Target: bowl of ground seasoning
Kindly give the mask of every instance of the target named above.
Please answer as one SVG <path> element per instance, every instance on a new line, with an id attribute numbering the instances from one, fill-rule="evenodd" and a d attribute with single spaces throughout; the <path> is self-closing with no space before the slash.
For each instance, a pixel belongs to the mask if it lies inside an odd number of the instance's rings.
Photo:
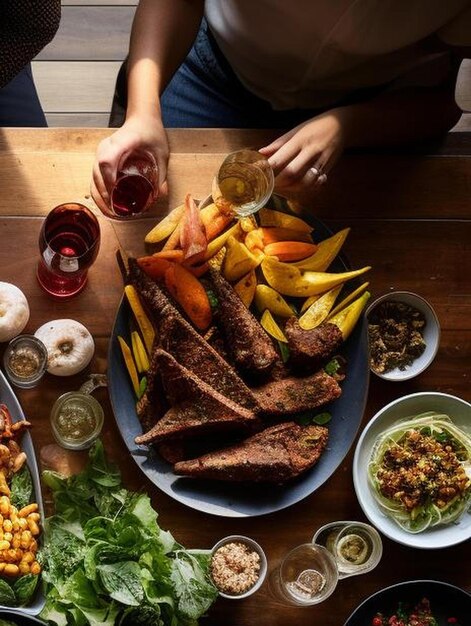
<path id="1" fill-rule="evenodd" d="M 393 291 L 376 299 L 367 309 L 368 329 L 371 371 L 381 378 L 392 381 L 402 381 L 415 377 L 426 369 L 432 362 L 437 352 L 440 338 L 440 326 L 438 318 L 431 305 L 423 298 L 415 293 L 404 291 Z"/>
<path id="2" fill-rule="evenodd" d="M 258 543 L 248 537 L 237 535 L 231 535 L 219 541 L 212 549 L 210 568 L 210 574 L 213 582 L 222 597 L 230 599 L 239 599 L 246 598 L 260 588 L 265 578 L 267 571 L 267 561 L 264 551 Z"/>

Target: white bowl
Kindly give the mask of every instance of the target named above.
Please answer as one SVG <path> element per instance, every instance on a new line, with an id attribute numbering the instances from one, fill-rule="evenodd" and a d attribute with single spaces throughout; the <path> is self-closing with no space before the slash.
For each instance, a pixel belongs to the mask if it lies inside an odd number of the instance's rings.
<path id="1" fill-rule="evenodd" d="M 410 379 L 420 374 L 431 364 L 435 357 L 438 350 L 440 339 L 440 324 L 437 316 L 433 308 L 425 299 L 418 295 L 411 292 L 403 291 L 393 291 L 378 298 L 371 303 L 365 312 L 367 318 L 378 305 L 386 301 L 393 301 L 403 303 L 412 307 L 418 310 L 424 315 L 426 322 L 423 335 L 426 346 L 424 352 L 403 370 L 397 368 L 385 373 L 378 373 L 371 369 L 374 374 L 383 379 L 397 382 Z"/>
<path id="2" fill-rule="evenodd" d="M 447 525 L 434 527 L 417 534 L 407 532 L 381 510 L 374 496 L 368 478 L 368 465 L 375 441 L 386 429 L 399 420 L 431 410 L 448 415 L 461 430 L 471 433 L 471 404 L 455 396 L 436 392 L 423 392 L 405 396 L 394 401 L 387 405 L 376 414 L 364 429 L 356 447 L 353 463 L 353 481 L 359 503 L 369 521 L 386 536 L 397 542 L 411 547 L 427 549 L 443 548 L 457 544 L 471 538 L 471 515 L 465 512 L 457 522 Z"/>
<path id="3" fill-rule="evenodd" d="M 219 590 L 219 595 L 227 599 L 237 599 L 237 600 L 246 598 L 258 590 L 264 582 L 267 572 L 267 559 L 263 550 L 259 544 L 249 537 L 238 535 L 231 535 L 222 539 L 215 544 L 211 551 L 212 556 L 219 548 L 228 543 L 235 542 L 239 542 L 245 544 L 250 548 L 254 550 L 259 554 L 260 560 L 260 564 L 259 577 L 255 584 L 246 591 L 246 592 L 238 594 L 231 594 L 223 592 Z"/>

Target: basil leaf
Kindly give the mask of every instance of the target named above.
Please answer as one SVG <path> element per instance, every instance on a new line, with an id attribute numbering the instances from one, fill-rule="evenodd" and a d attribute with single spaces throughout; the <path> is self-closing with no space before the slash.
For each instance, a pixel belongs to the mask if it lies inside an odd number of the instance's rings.
<path id="1" fill-rule="evenodd" d="M 99 565 L 97 569 L 100 575 L 101 582 L 108 593 L 110 597 L 125 605 L 138 606 L 144 599 L 144 591 L 142 586 L 140 577 L 141 571 L 139 564 L 133 561 L 124 561 L 126 562 Z"/>
<path id="2" fill-rule="evenodd" d="M 12 505 L 19 509 L 20 509 L 27 505 L 31 502 L 33 491 L 33 484 L 31 474 L 27 465 L 25 463 L 22 468 L 12 476 L 10 487 L 11 491 L 11 497 L 10 497 Z"/>
<path id="3" fill-rule="evenodd" d="M 7 606 L 14 606 L 18 603 L 14 592 L 11 586 L 4 580 L 0 578 L 0 604 Z"/>

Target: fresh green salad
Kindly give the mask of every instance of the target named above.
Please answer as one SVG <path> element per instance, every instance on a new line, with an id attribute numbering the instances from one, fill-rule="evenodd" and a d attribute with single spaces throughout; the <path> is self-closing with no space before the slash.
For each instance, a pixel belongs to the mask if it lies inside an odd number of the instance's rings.
<path id="1" fill-rule="evenodd" d="M 455 425 L 450 417 L 432 411 L 402 420 L 389 428 L 376 440 L 369 464 L 369 478 L 375 498 L 382 510 L 408 532 L 417 533 L 438 525 L 448 524 L 456 521 L 469 509 L 471 500 L 471 437 Z"/>
<path id="2" fill-rule="evenodd" d="M 109 626 L 113 625 L 194 626 L 215 600 L 218 592 L 209 578 L 208 570 L 210 555 L 208 551 L 186 550 L 176 542 L 170 532 L 162 530 L 157 523 L 157 515 L 147 495 L 128 491 L 122 487 L 120 472 L 106 461 L 101 441 L 97 441 L 91 450 L 87 468 L 78 475 L 66 478 L 49 471 L 43 473 L 43 481 L 53 492 L 56 514 L 45 521 L 44 544 L 39 556 L 43 569 L 46 603 L 40 617 L 59 626 Z"/>

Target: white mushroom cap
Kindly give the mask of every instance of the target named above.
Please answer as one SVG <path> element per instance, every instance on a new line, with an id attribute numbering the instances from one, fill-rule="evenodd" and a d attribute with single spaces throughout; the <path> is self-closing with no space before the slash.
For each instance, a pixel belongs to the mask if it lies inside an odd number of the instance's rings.
<path id="1" fill-rule="evenodd" d="M 10 340 L 21 333 L 25 327 L 29 319 L 30 313 L 28 302 L 23 292 L 16 286 L 10 283 L 4 282 L 0 282 L 0 342 L 5 342 Z"/>
<path id="2" fill-rule="evenodd" d="M 93 338 L 87 328 L 79 322 L 71 319 L 59 319 L 45 323 L 35 332 L 35 336 L 45 344 L 48 352 L 48 372 L 58 376 L 67 376 L 75 374 L 84 369 L 90 362 L 93 356 L 95 348 Z"/>

